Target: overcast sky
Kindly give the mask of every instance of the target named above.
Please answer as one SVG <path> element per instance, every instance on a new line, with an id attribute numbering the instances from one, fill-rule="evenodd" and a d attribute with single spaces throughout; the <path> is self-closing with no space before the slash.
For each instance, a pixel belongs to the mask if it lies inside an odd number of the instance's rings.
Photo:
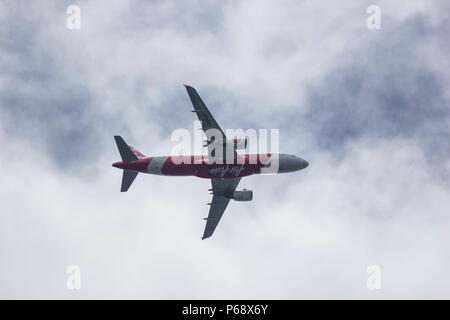
<path id="1" fill-rule="evenodd" d="M 422 298 L 450 298 L 450 115 L 450 40 L 449 1 L 151 1 L 54 1 L 0 1 L 0 170 L 0 298 L 122 298 L 177 299 Z M 128 193 L 120 193 L 121 172 L 110 164 L 120 159 L 112 136 L 118 134 L 147 156 L 170 154 L 173 144 L 169 137 L 177 127 L 192 130 L 194 117 L 183 83 L 194 85 L 222 128 L 280 128 L 280 152 L 294 153 L 311 162 L 307 170 L 274 176 L 253 176 L 242 180 L 239 187 L 254 190 L 253 202 L 231 202 L 212 239 L 200 241 L 208 209 L 210 181 L 198 178 L 139 175 Z M 66 267 L 75 264 L 81 267 L 81 290 L 66 289 Z M 381 30 L 368 30 L 366 8 L 373 3 L 381 7 Z M 67 30 L 67 6 L 77 3 L 81 10 L 81 30 Z M 368 265 L 381 267 L 381 290 L 370 290 L 366 287 Z"/>

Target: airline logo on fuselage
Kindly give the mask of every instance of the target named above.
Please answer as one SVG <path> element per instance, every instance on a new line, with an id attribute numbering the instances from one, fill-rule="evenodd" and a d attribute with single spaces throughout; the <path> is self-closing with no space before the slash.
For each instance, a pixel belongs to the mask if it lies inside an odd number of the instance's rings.
<path id="1" fill-rule="evenodd" d="M 234 166 L 226 165 L 225 167 L 221 167 L 210 169 L 209 172 L 211 175 L 216 176 L 224 177 L 227 173 L 236 177 L 238 177 L 241 172 L 245 167 L 244 163 L 240 165 Z"/>

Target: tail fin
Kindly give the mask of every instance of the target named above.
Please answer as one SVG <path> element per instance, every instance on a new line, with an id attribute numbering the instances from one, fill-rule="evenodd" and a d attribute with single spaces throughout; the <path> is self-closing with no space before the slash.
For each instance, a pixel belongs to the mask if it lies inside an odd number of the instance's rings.
<path id="1" fill-rule="evenodd" d="M 121 188 L 121 192 L 125 192 L 128 191 L 129 188 L 138 174 L 138 172 L 125 169 L 123 172 Z"/>
<path id="2" fill-rule="evenodd" d="M 128 146 L 131 150 L 138 158 L 138 159 L 142 159 L 146 157 L 146 156 L 132 146 L 130 145 Z"/>
<path id="3" fill-rule="evenodd" d="M 114 136 L 115 141 L 116 143 L 123 162 L 134 162 L 139 160 L 138 156 L 130 148 L 120 136 Z M 126 192 L 129 188 L 138 174 L 139 172 L 125 169 L 124 168 L 123 172 L 121 188 L 121 192 Z"/>
<path id="4" fill-rule="evenodd" d="M 127 162 L 133 162 L 138 160 L 138 158 L 136 155 L 129 147 L 121 137 L 122 136 L 114 136 L 115 141 L 122 159 L 122 161 Z"/>

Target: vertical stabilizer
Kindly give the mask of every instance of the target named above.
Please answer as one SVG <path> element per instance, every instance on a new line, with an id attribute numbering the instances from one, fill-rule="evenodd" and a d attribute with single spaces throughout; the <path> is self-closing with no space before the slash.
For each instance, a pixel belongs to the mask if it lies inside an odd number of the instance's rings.
<path id="1" fill-rule="evenodd" d="M 125 142 L 120 136 L 114 136 L 115 141 L 117 145 L 119 152 L 123 162 L 134 162 L 140 160 L 136 154 Z M 125 169 L 124 168 L 123 172 L 121 188 L 121 192 L 126 192 L 129 188 L 135 179 L 139 172 Z"/>
<path id="2" fill-rule="evenodd" d="M 139 159 L 136 155 L 125 142 L 120 136 L 114 136 L 118 149 L 122 159 L 122 161 L 127 162 L 131 162 L 136 161 Z"/>

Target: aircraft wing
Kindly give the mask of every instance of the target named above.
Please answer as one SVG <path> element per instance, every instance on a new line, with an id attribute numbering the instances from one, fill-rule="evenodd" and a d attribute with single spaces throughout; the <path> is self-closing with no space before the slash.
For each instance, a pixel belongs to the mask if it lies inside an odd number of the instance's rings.
<path id="1" fill-rule="evenodd" d="M 194 108 L 191 112 L 195 112 L 199 120 L 202 124 L 202 129 L 205 133 L 207 140 L 208 154 L 209 158 L 214 157 L 218 160 L 224 160 L 226 157 L 226 151 L 223 146 L 227 139 L 224 133 L 194 88 L 190 86 L 184 85 L 187 91 Z M 222 156 L 217 155 L 216 158 L 215 151 L 216 148 L 222 148 Z M 237 158 L 237 153 L 234 151 L 234 158 Z M 218 142 L 220 144 L 213 144 L 214 141 Z M 216 129 L 214 130 L 208 130 L 210 129 Z"/>
<path id="2" fill-rule="evenodd" d="M 205 220 L 207 220 L 206 226 L 204 232 L 202 239 L 205 239 L 211 237 L 221 218 L 230 200 L 226 195 L 233 193 L 239 183 L 240 178 L 236 178 L 232 179 L 211 179 L 213 196 L 212 200 L 210 204 L 210 208 L 208 216 Z"/>

